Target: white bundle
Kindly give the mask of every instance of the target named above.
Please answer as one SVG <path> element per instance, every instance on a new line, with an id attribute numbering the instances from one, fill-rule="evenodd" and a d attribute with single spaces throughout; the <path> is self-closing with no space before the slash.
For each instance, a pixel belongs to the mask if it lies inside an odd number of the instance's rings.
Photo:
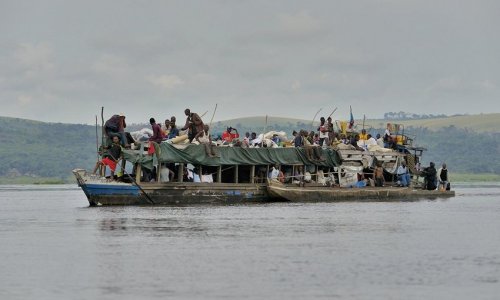
<path id="1" fill-rule="evenodd" d="M 136 131 L 130 133 L 134 140 L 139 141 L 145 141 L 149 140 L 150 137 L 153 136 L 153 132 L 152 129 L 147 128 L 143 128 L 142 130 Z"/>

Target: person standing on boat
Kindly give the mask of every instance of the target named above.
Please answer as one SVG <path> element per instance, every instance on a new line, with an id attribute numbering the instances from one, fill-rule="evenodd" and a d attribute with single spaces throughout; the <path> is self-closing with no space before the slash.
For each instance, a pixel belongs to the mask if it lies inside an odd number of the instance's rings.
<path id="1" fill-rule="evenodd" d="M 160 143 L 163 141 L 164 137 L 163 133 L 161 129 L 160 125 L 156 124 L 156 122 L 154 118 L 150 118 L 150 123 L 152 127 L 153 132 L 153 136 L 151 137 L 150 137 L 149 141 Z"/>
<path id="2" fill-rule="evenodd" d="M 425 189 L 430 190 L 434 190 L 436 189 L 437 171 L 436 171 L 434 162 L 430 162 L 430 166 L 426 168 L 425 168 L 423 172 L 425 176 Z"/>
<path id="3" fill-rule="evenodd" d="M 320 120 L 320 125 L 317 130 L 318 130 L 319 134 L 319 145 L 323 147 L 326 139 L 326 143 L 328 144 L 328 128 L 324 117 L 321 117 Z"/>
<path id="4" fill-rule="evenodd" d="M 333 125 L 331 116 L 329 117 L 328 116 L 326 125 L 328 133 L 328 139 L 327 146 L 331 146 L 331 144 L 335 139 L 335 134 Z"/>
<path id="5" fill-rule="evenodd" d="M 438 185 L 438 189 L 443 191 L 448 189 L 448 182 L 449 184 L 448 176 L 448 172 L 447 167 L 445 163 L 443 163 L 441 168 L 438 169 L 437 173 Z"/>
<path id="6" fill-rule="evenodd" d="M 122 150 L 120 144 L 120 138 L 117 136 L 113 136 L 112 141 L 113 139 L 113 142 L 109 147 L 102 160 L 97 162 L 92 174 L 96 174 L 97 169 L 101 166 L 109 166 L 111 172 L 110 175 L 111 180 L 115 179 L 114 178 L 114 172 L 115 172 L 118 161 L 121 157 L 122 153 Z"/>
<path id="7" fill-rule="evenodd" d="M 383 171 L 382 163 L 379 161 L 378 163 L 377 161 L 376 167 L 374 171 L 374 176 L 375 186 L 378 187 L 383 187 L 385 182 Z"/>
<path id="8" fill-rule="evenodd" d="M 410 175 L 405 161 L 403 160 L 397 170 L 398 182 L 398 186 L 404 187 L 408 187 L 410 183 Z"/>
<path id="9" fill-rule="evenodd" d="M 118 136 L 121 142 L 122 146 L 126 147 L 126 148 L 130 145 L 128 144 L 127 143 L 127 138 L 125 132 L 126 125 L 125 120 L 125 115 L 122 113 L 118 115 L 116 114 L 106 121 L 104 126 L 106 135 L 111 139 L 115 136 Z"/>
<path id="10" fill-rule="evenodd" d="M 192 113 L 188 107 L 186 110 L 185 108 L 185 114 L 187 117 L 185 126 L 180 130 L 184 130 L 188 129 L 188 136 L 189 142 L 193 142 L 192 141 L 198 132 L 203 131 L 204 125 L 204 124 L 200 116 L 196 113 Z"/>

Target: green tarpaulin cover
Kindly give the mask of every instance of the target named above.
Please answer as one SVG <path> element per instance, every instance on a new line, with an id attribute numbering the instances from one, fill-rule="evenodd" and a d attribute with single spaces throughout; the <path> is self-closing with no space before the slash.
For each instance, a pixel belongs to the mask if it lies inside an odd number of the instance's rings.
<path id="1" fill-rule="evenodd" d="M 340 165 L 340 159 L 336 151 L 332 149 L 321 149 L 324 161 L 312 161 L 307 159 L 304 149 L 291 147 L 281 148 L 251 148 L 229 147 L 217 147 L 216 152 L 219 157 L 213 158 L 208 157 L 205 153 L 205 149 L 203 145 L 190 144 L 185 148 L 179 149 L 168 143 L 163 143 L 159 145 L 155 143 L 155 154 L 151 155 L 145 155 L 140 153 L 140 151 L 127 150 L 123 151 L 125 159 L 133 163 L 140 163 L 144 168 L 152 169 L 154 162 L 171 163 L 190 163 L 194 165 L 219 166 L 220 165 L 267 165 L 271 164 L 290 165 L 296 165 L 300 164 L 311 165 L 315 165 L 327 167 L 334 167 Z"/>

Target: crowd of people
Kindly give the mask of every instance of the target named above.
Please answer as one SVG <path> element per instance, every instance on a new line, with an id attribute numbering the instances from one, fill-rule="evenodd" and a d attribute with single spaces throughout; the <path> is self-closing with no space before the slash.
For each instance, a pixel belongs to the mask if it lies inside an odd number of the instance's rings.
<path id="1" fill-rule="evenodd" d="M 226 146 L 247 148 L 264 147 L 303 147 L 307 158 L 312 161 L 320 162 L 325 160 L 320 149 L 330 147 L 342 149 L 349 149 L 363 151 L 375 149 L 396 149 L 398 144 L 397 136 L 392 136 L 391 131 L 394 125 L 388 124 L 383 135 L 378 134 L 374 137 L 363 128 L 360 133 L 348 132 L 344 126 L 342 130 L 335 131 L 331 116 L 327 118 L 322 117 L 316 131 L 301 130 L 292 132 L 293 138 L 288 139 L 283 132 L 271 132 L 267 134 L 258 134 L 254 132 L 246 132 L 241 140 L 237 128 L 229 127 L 214 141 L 207 125 L 198 114 L 187 108 L 184 112 L 186 119 L 183 127 L 177 127 L 175 115 L 165 120 L 162 125 L 158 124 L 153 116 L 149 121 L 151 129 L 134 136 L 126 130 L 125 114 L 113 115 L 104 125 L 105 134 L 112 140 L 108 152 L 101 161 L 97 163 L 93 173 L 95 173 L 99 166 L 105 165 L 110 167 L 111 171 L 115 173 L 116 165 L 121 156 L 121 146 L 127 149 L 138 142 L 185 142 L 203 145 L 207 156 L 211 158 L 218 156 L 216 146 Z M 418 171 L 425 179 L 424 184 L 426 189 L 430 190 L 439 189 L 449 189 L 448 173 L 445 164 L 437 171 L 432 161 L 428 167 Z M 396 171 L 397 181 L 396 186 L 408 187 L 411 181 L 410 172 L 405 162 L 402 161 Z M 373 169 L 372 177 L 375 186 L 385 186 L 385 176 L 382 164 L 377 163 Z M 274 166 L 268 177 L 283 179 L 283 174 Z M 366 182 L 363 177 L 361 181 Z"/>

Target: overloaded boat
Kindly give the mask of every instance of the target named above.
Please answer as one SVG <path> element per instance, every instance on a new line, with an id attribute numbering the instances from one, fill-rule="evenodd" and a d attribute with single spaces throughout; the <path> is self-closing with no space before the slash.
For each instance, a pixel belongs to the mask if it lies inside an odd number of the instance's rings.
<path id="1" fill-rule="evenodd" d="M 404 138 L 395 150 L 379 149 L 360 151 L 345 147 L 337 147 L 319 148 L 322 160 L 312 159 L 303 147 L 264 147 L 248 148 L 224 146 L 217 147 L 217 157 L 206 156 L 204 145 L 188 144 L 158 143 L 142 143 L 138 150 L 123 150 L 123 160 L 120 168 L 123 174 L 120 181 L 112 180 L 103 176 L 105 172 L 95 175 L 83 169 L 73 169 L 76 180 L 88 199 L 90 206 L 111 205 L 176 205 L 210 203 L 221 204 L 279 201 L 397 201 L 420 199 L 430 199 L 455 196 L 454 191 L 423 190 L 421 186 L 421 172 L 418 168 L 422 153 L 425 149 L 411 146 L 411 139 Z M 403 160 L 407 161 L 412 178 L 411 187 L 396 187 L 396 169 Z M 381 164 L 388 184 L 384 187 L 373 187 L 370 180 L 375 164 Z M 274 167 L 282 173 L 281 180 L 269 180 L 268 175 Z M 366 187 L 358 188 L 357 183 L 362 180 L 368 183 Z M 133 166 L 133 171 L 127 172 L 126 164 Z"/>

